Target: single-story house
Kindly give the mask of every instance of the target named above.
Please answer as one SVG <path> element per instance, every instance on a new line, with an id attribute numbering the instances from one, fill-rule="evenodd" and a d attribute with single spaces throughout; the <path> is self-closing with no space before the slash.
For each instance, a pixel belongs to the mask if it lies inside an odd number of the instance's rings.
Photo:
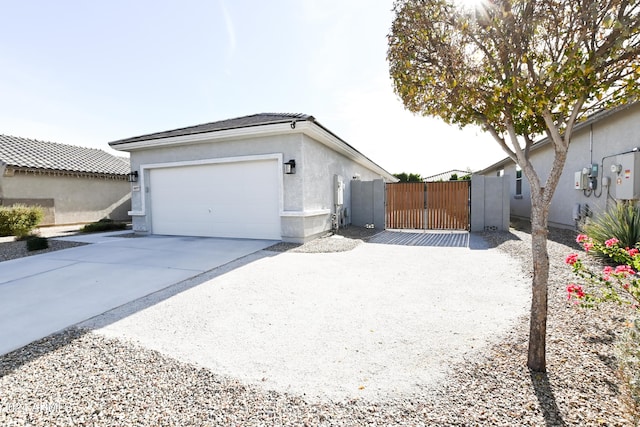
<path id="1" fill-rule="evenodd" d="M 549 209 L 549 225 L 563 228 L 575 228 L 586 218 L 602 212 L 611 204 L 619 200 L 640 200 L 640 169 L 636 169 L 640 164 L 640 103 L 633 103 L 596 113 L 576 125 L 563 171 Z M 487 176 L 509 176 L 511 197 L 510 212 L 512 217 L 529 219 L 531 215 L 530 188 L 526 178 L 510 158 L 506 158 L 477 173 Z M 532 147 L 530 158 L 544 183 L 553 158 L 553 147 L 549 139 L 545 138 L 535 143 Z"/>
<path id="2" fill-rule="evenodd" d="M 458 179 L 467 176 L 471 175 L 471 171 L 457 170 L 451 170 L 423 178 L 424 182 L 432 182 L 449 181 L 454 174 Z"/>
<path id="3" fill-rule="evenodd" d="M 87 223 L 106 218 L 117 220 L 129 220 L 128 211 L 130 207 L 130 186 L 128 182 L 128 174 L 130 170 L 128 159 L 114 156 L 102 150 L 12 136 L 0 135 L 0 206 L 10 206 L 16 204 L 37 205 L 42 207 L 45 214 L 42 225 L 58 225 Z"/>
<path id="4" fill-rule="evenodd" d="M 351 179 L 396 181 L 395 177 L 323 126 L 310 115 L 262 113 L 119 140 L 108 143 L 113 149 L 130 152 L 131 168 L 139 180 L 132 185 L 132 220 L 134 232 L 155 234 L 270 239 L 297 242 L 308 241 L 330 230 L 351 223 Z"/>

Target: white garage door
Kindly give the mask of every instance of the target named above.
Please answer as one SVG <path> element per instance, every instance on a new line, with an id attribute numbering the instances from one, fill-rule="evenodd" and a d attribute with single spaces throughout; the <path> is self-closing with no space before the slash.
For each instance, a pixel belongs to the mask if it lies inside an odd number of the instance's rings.
<path id="1" fill-rule="evenodd" d="M 152 230 L 153 234 L 196 236 L 273 239 L 281 240 L 281 231 L 279 209 L 278 162 L 274 159 L 150 169 L 150 193 Z"/>

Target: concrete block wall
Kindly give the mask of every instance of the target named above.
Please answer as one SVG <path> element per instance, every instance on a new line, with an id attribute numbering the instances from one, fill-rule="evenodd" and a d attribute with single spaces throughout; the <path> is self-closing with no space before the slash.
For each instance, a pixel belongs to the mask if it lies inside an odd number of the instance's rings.
<path id="1" fill-rule="evenodd" d="M 485 176 L 474 174 L 471 180 L 471 232 L 496 231 L 509 231 L 510 207 L 509 177 L 505 175 L 501 177 L 493 176 Z"/>
<path id="2" fill-rule="evenodd" d="M 381 179 L 368 181 L 351 180 L 351 200 L 352 224 L 363 227 L 369 224 L 373 224 L 376 229 L 385 229 L 385 182 Z"/>

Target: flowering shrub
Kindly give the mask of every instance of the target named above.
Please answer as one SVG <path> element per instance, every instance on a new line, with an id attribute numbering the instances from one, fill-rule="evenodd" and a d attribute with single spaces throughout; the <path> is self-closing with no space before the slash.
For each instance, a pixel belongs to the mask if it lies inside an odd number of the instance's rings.
<path id="1" fill-rule="evenodd" d="M 578 254 L 569 254 L 564 261 L 572 267 L 574 274 L 580 278 L 584 285 L 572 283 L 567 286 L 568 299 L 584 307 L 593 307 L 599 303 L 609 301 L 627 305 L 638 315 L 640 310 L 640 252 L 637 248 L 621 247 L 618 239 L 614 237 L 599 243 L 581 233 L 576 240 L 586 252 L 596 251 L 607 256 L 616 266 L 606 265 L 601 271 L 593 272 L 584 265 Z M 622 335 L 616 349 L 616 355 L 618 362 L 618 371 L 623 387 L 622 399 L 628 410 L 628 414 L 633 421 L 634 425 L 640 425 L 640 317 L 629 323 L 627 330 Z"/>
<path id="2" fill-rule="evenodd" d="M 571 266 L 575 275 L 580 278 L 584 285 L 572 283 L 567 286 L 568 299 L 574 301 L 584 307 L 592 307 L 601 302 L 614 302 L 630 306 L 632 310 L 640 311 L 640 275 L 636 272 L 640 271 L 640 251 L 636 248 L 620 247 L 618 238 L 609 238 L 603 244 L 595 242 L 584 234 L 579 234 L 576 241 L 581 244 L 586 253 L 597 251 L 608 256 L 617 266 L 605 266 L 601 271 L 593 272 L 584 265 L 578 254 L 572 253 L 566 257 L 565 262 Z"/>

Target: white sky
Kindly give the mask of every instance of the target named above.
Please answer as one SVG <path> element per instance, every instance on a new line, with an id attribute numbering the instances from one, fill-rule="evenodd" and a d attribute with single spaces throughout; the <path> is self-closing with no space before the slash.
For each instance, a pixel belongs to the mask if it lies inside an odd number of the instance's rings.
<path id="1" fill-rule="evenodd" d="M 319 122 L 391 173 L 410 172 L 427 176 L 453 169 L 481 169 L 506 156 L 490 136 L 477 129 L 451 127 L 434 118 L 417 117 L 406 111 L 392 89 L 386 59 L 387 37 L 393 17 L 391 0 L 182 0 L 120 0 L 98 1 L 72 0 L 42 0 L 24 1 L 0 0 L 2 19 L 0 29 L 0 133 L 110 150 L 107 142 L 138 135 L 262 112 L 290 112 L 312 114 Z"/>

